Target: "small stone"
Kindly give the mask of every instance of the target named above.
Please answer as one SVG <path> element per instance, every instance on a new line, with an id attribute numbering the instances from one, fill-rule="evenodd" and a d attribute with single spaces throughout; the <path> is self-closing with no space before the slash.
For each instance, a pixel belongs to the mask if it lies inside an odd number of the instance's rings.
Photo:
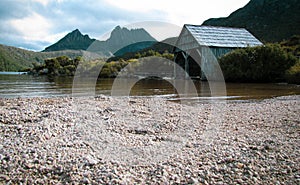
<path id="1" fill-rule="evenodd" d="M 238 163 L 237 162 L 236 167 L 240 169 L 244 167 L 244 164 L 242 163 Z"/>
<path id="2" fill-rule="evenodd" d="M 254 150 L 258 150 L 258 147 L 256 146 L 249 146 L 250 149 Z"/>
<path id="3" fill-rule="evenodd" d="M 26 163 L 25 166 L 26 168 L 31 169 L 34 167 L 34 164 L 30 163 Z"/>
<path id="4" fill-rule="evenodd" d="M 234 161 L 234 158 L 230 157 L 228 157 L 223 160 L 225 161 L 223 162 L 230 163 Z"/>
<path id="5" fill-rule="evenodd" d="M 189 178 L 187 182 L 189 184 L 193 184 L 198 183 L 197 179 L 193 178 Z"/>
<path id="6" fill-rule="evenodd" d="M 51 136 L 49 135 L 51 134 L 46 133 L 44 136 L 46 140 L 49 140 Z"/>
<path id="7" fill-rule="evenodd" d="M 193 144 L 189 142 L 187 142 L 185 146 L 185 147 L 189 148 L 193 148 Z"/>
<path id="8" fill-rule="evenodd" d="M 265 150 L 270 150 L 272 148 L 270 146 L 266 144 L 264 147 Z"/>
<path id="9" fill-rule="evenodd" d="M 85 157 L 86 161 L 86 165 L 92 166 L 98 164 L 99 162 L 99 160 L 95 159 L 93 156 L 89 155 Z"/>
<path id="10" fill-rule="evenodd" d="M 245 151 L 249 150 L 245 147 L 244 147 L 240 150 Z"/>
<path id="11" fill-rule="evenodd" d="M 81 183 L 86 184 L 90 184 L 90 180 L 89 179 L 85 177 L 85 178 L 81 180 Z"/>
<path id="12" fill-rule="evenodd" d="M 243 184 L 245 182 L 241 179 L 236 179 L 235 181 L 240 184 Z"/>
<path id="13" fill-rule="evenodd" d="M 0 174 L 0 181 L 2 179 L 6 181 L 10 180 L 9 176 L 8 176 L 4 174 Z"/>

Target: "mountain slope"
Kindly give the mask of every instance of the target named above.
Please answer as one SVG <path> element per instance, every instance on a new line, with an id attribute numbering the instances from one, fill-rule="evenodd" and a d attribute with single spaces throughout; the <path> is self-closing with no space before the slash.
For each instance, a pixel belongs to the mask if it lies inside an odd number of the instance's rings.
<path id="1" fill-rule="evenodd" d="M 130 30 L 126 28 L 122 28 L 118 25 L 111 33 L 110 37 L 105 41 L 100 41 L 96 40 L 88 49 L 88 51 L 96 52 L 101 55 L 108 57 L 112 56 L 114 53 L 120 50 L 124 48 L 121 53 L 127 52 L 127 50 L 131 52 L 135 52 L 136 51 L 150 46 L 152 42 L 157 42 L 147 31 L 142 28 L 138 29 L 132 29 Z M 129 49 L 127 46 L 128 46 L 131 45 Z M 124 47 L 128 48 L 126 50 Z"/>
<path id="2" fill-rule="evenodd" d="M 33 64 L 30 62 L 29 63 L 27 59 L 34 61 L 38 61 L 39 59 L 34 57 L 34 52 L 28 51 L 21 49 L 13 47 L 2 45 L 0 45 L 0 71 L 18 71 L 29 67 Z"/>
<path id="3" fill-rule="evenodd" d="M 225 18 L 214 18 L 206 20 L 202 25 L 220 26 L 239 27 L 244 27 L 252 33 L 262 41 L 273 42 L 278 42 L 291 37 L 294 35 L 300 35 L 300 12 L 299 14 L 300 5 L 299 0 L 252 0 L 245 6 L 237 10 L 227 17 Z"/>
<path id="4" fill-rule="evenodd" d="M 131 44 L 115 52 L 114 54 L 116 57 L 117 58 L 122 58 L 124 59 L 129 57 L 129 56 L 133 57 L 135 54 L 150 51 L 148 50 L 152 50 L 161 53 L 167 52 L 171 54 L 178 38 L 179 37 L 170 37 L 160 42 L 150 41 L 139 42 L 137 43 Z M 127 57 L 124 56 L 126 55 Z"/>
<path id="5" fill-rule="evenodd" d="M 134 45 L 126 49 L 121 50 L 119 55 L 129 52 L 134 52 L 143 49 L 152 45 L 156 40 L 147 32 L 143 29 L 134 29 L 130 30 L 117 26 L 112 32 L 110 38 L 105 41 L 96 41 L 95 39 L 91 39 L 88 35 L 82 35 L 79 30 L 75 30 L 71 32 L 61 39 L 56 43 L 48 47 L 42 52 L 38 52 L 30 51 L 14 47 L 3 45 L 0 44 L 0 71 L 18 71 L 27 69 L 33 67 L 32 63 L 36 62 L 41 63 L 47 58 L 52 58 L 60 56 L 67 56 L 71 58 L 74 58 L 78 56 L 88 55 L 89 56 L 95 54 L 89 53 L 96 51 L 99 55 L 104 57 L 108 57 L 120 49 L 132 44 Z"/>
<path id="6" fill-rule="evenodd" d="M 95 40 L 96 39 L 91 39 L 88 35 L 84 35 L 77 29 L 69 33 L 64 37 L 54 44 L 48 47 L 46 47 L 44 51 L 53 51 L 70 50 L 86 50 Z"/>
<path id="7" fill-rule="evenodd" d="M 111 32 L 111 36 L 110 37 L 106 42 L 108 46 L 111 50 L 117 50 L 122 48 L 128 45 L 140 42 L 151 41 L 156 41 L 148 32 L 141 28 L 139 29 L 132 29 L 130 30 L 124 27 L 122 28 L 119 26 L 118 26 Z"/>
<path id="8" fill-rule="evenodd" d="M 132 58 L 136 58 L 136 55 L 147 52 L 151 50 L 152 50 L 161 54 L 166 53 L 164 52 L 171 53 L 173 52 L 173 49 L 178 38 L 179 37 L 171 37 L 159 42 L 145 42 L 133 44 L 127 46 L 119 50 L 114 54 L 115 56 L 108 59 L 108 61 L 115 61 L 121 59 L 127 60 Z M 139 45 L 144 43 L 149 44 L 149 46 L 148 47 L 137 49 L 139 50 L 131 51 L 132 46 L 137 48 L 136 45 Z M 123 52 L 126 51 L 128 52 Z"/>
<path id="9" fill-rule="evenodd" d="M 124 47 L 123 47 L 115 52 L 114 53 L 113 55 L 117 57 L 120 56 L 121 56 L 127 53 L 130 53 L 139 51 L 152 46 L 154 44 L 158 42 L 155 41 L 142 41 L 144 42 L 139 42 L 128 45 Z"/>
<path id="10" fill-rule="evenodd" d="M 136 45 L 136 47 L 132 47 L 129 51 L 135 51 L 142 48 L 149 47 L 149 45 L 141 42 L 157 42 L 148 32 L 143 29 L 132 29 L 130 30 L 126 28 L 122 28 L 118 25 L 111 33 L 110 37 L 105 41 L 99 41 L 95 39 L 91 39 L 88 35 L 82 35 L 80 31 L 77 29 L 68 34 L 63 38 L 56 43 L 46 48 L 44 51 L 59 51 L 68 49 L 75 50 L 86 50 L 98 53 L 103 56 L 110 56 L 117 51 L 126 46 L 136 43 L 141 43 L 141 45 Z"/>
<path id="11" fill-rule="evenodd" d="M 32 63 L 36 62 L 41 63 L 47 58 L 52 58 L 65 55 L 71 58 L 74 58 L 78 56 L 83 56 L 86 51 L 78 50 L 69 50 L 50 52 L 38 52 L 30 51 L 10 46 L 2 45 L 0 43 L 0 71 L 20 71 L 25 70 L 32 67 Z"/>

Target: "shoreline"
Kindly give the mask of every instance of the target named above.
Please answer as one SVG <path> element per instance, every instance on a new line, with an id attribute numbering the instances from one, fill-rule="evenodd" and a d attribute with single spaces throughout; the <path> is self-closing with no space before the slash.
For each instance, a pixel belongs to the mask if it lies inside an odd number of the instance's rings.
<path id="1" fill-rule="evenodd" d="M 50 98 L 28 98 L 0 99 L 0 123 L 1 131 L 0 138 L 2 142 L 0 146 L 0 183 L 52 184 L 65 183 L 101 184 L 106 183 L 124 184 L 141 183 L 150 183 L 211 184 L 298 184 L 300 180 L 300 174 L 298 166 L 300 162 L 300 145 L 299 141 L 300 131 L 300 95 L 278 97 L 257 101 L 237 102 L 229 100 L 219 106 L 201 103 L 192 106 L 166 101 L 162 98 L 154 99 L 133 97 L 129 98 L 116 98 L 105 96 L 98 96 L 94 98 L 70 98 L 66 97 Z"/>

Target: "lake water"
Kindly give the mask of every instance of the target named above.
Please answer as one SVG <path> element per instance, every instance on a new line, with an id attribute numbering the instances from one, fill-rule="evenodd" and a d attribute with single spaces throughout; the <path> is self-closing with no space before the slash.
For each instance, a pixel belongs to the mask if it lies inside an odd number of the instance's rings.
<path id="1" fill-rule="evenodd" d="M 14 75 L 0 74 L 0 97 L 3 98 L 26 97 L 47 97 L 68 96 L 72 96 L 72 91 L 73 79 L 69 77 L 63 77 L 49 78 L 46 76 Z M 277 96 L 294 95 L 300 95 L 300 86 L 288 84 L 274 84 L 270 83 L 266 84 L 240 83 L 226 83 L 227 95 L 226 99 L 260 99 L 269 98 Z M 176 91 L 171 84 L 164 80 L 158 79 L 139 80 L 131 90 L 130 95 L 135 96 L 164 96 L 170 98 L 176 97 Z M 114 79 L 98 79 L 96 87 L 96 94 L 110 95 L 112 86 Z M 207 98 L 211 97 L 208 82 L 194 81 L 194 83 L 198 90 L 202 88 L 200 95 L 200 98 Z M 83 81 L 83 86 L 85 85 Z"/>

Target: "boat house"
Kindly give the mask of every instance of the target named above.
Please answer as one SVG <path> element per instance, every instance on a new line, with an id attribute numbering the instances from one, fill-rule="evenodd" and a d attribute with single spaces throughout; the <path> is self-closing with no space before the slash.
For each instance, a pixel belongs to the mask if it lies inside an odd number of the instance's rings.
<path id="1" fill-rule="evenodd" d="M 185 24 L 182 29 L 178 39 L 174 48 L 174 62 L 180 66 L 186 71 L 186 75 L 197 78 L 206 79 L 203 69 L 210 65 L 210 55 L 214 55 L 216 59 L 235 49 L 240 48 L 256 46 L 262 45 L 262 43 L 249 32 L 243 28 L 220 27 L 210 26 L 205 26 L 193 25 Z"/>

